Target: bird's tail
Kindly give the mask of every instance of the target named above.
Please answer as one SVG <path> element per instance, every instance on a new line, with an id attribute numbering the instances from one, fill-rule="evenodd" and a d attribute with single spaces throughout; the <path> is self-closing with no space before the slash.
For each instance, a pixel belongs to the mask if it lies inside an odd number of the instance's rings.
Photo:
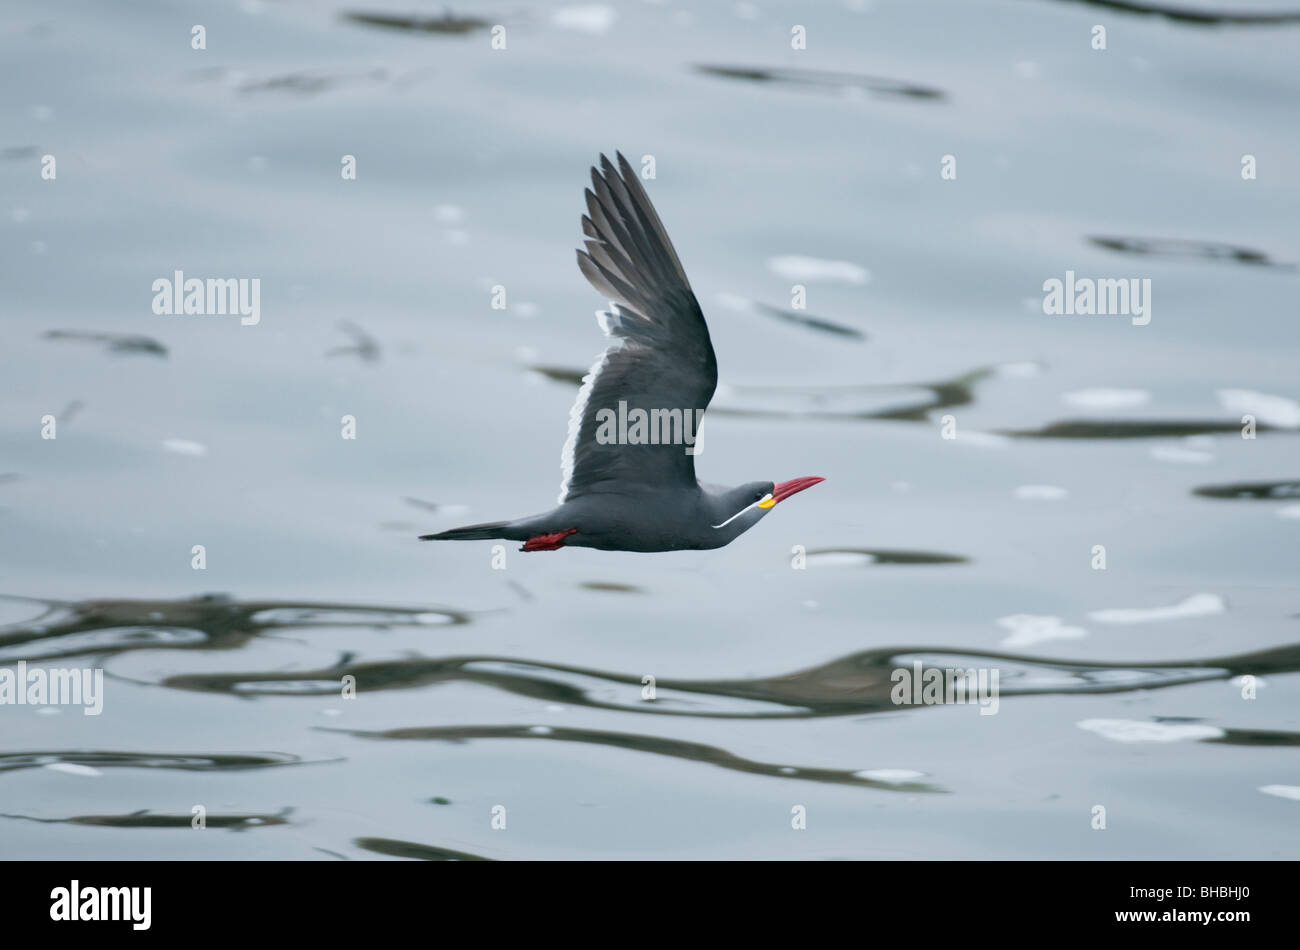
<path id="1" fill-rule="evenodd" d="M 478 540 L 506 538 L 505 531 L 512 522 L 502 521 L 474 525 L 451 529 L 439 533 L 420 536 L 420 540 Z"/>

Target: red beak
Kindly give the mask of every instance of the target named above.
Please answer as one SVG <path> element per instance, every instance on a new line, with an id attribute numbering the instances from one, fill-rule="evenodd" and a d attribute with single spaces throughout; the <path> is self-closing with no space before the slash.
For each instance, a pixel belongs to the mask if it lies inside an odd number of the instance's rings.
<path id="1" fill-rule="evenodd" d="M 810 476 L 797 478 L 787 481 L 775 484 L 772 493 L 774 504 L 797 493 L 813 486 L 825 480 L 821 477 Z"/>

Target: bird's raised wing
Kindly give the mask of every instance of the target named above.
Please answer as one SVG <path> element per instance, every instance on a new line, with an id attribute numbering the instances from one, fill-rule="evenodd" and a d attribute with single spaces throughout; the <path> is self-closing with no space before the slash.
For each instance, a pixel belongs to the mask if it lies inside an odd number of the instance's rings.
<path id="1" fill-rule="evenodd" d="M 666 232 L 634 170 L 620 153 L 617 168 L 602 154 L 599 169 L 592 168 L 592 188 L 586 191 L 587 214 L 582 219 L 586 249 L 577 251 L 579 268 L 591 284 L 611 300 L 611 311 L 597 316 L 611 343 L 586 376 L 570 416 L 568 436 L 562 455 L 563 479 L 559 503 L 579 495 L 644 487 L 695 487 L 694 456 L 686 451 L 685 433 L 698 433 L 698 421 L 714 395 L 717 379 L 716 360 L 704 317 Z M 643 411 L 648 422 L 643 432 L 646 437 L 681 434 L 673 444 L 633 444 L 636 410 Z M 627 420 L 625 441 L 608 441 L 611 420 Z M 674 414 L 682 425 L 672 429 Z"/>

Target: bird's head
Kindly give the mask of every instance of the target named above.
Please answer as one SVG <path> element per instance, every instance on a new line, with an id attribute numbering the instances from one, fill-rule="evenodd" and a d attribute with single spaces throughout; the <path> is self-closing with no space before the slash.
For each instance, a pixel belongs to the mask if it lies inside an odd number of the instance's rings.
<path id="1" fill-rule="evenodd" d="M 712 524 L 713 529 L 726 530 L 735 536 L 753 526 L 777 504 L 795 494 L 823 481 L 823 477 L 809 476 L 778 483 L 766 482 L 751 482 L 721 493 L 714 499 L 714 507 L 721 520 Z"/>

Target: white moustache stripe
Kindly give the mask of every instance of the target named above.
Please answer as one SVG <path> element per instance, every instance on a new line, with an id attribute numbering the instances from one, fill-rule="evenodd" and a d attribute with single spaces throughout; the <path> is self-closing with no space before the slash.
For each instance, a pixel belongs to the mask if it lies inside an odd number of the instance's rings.
<path id="1" fill-rule="evenodd" d="M 748 511 L 757 506 L 772 496 L 770 494 L 754 502 L 742 509 L 730 518 L 725 521 L 722 524 L 711 526 L 715 529 L 720 529 L 735 520 Z"/>

